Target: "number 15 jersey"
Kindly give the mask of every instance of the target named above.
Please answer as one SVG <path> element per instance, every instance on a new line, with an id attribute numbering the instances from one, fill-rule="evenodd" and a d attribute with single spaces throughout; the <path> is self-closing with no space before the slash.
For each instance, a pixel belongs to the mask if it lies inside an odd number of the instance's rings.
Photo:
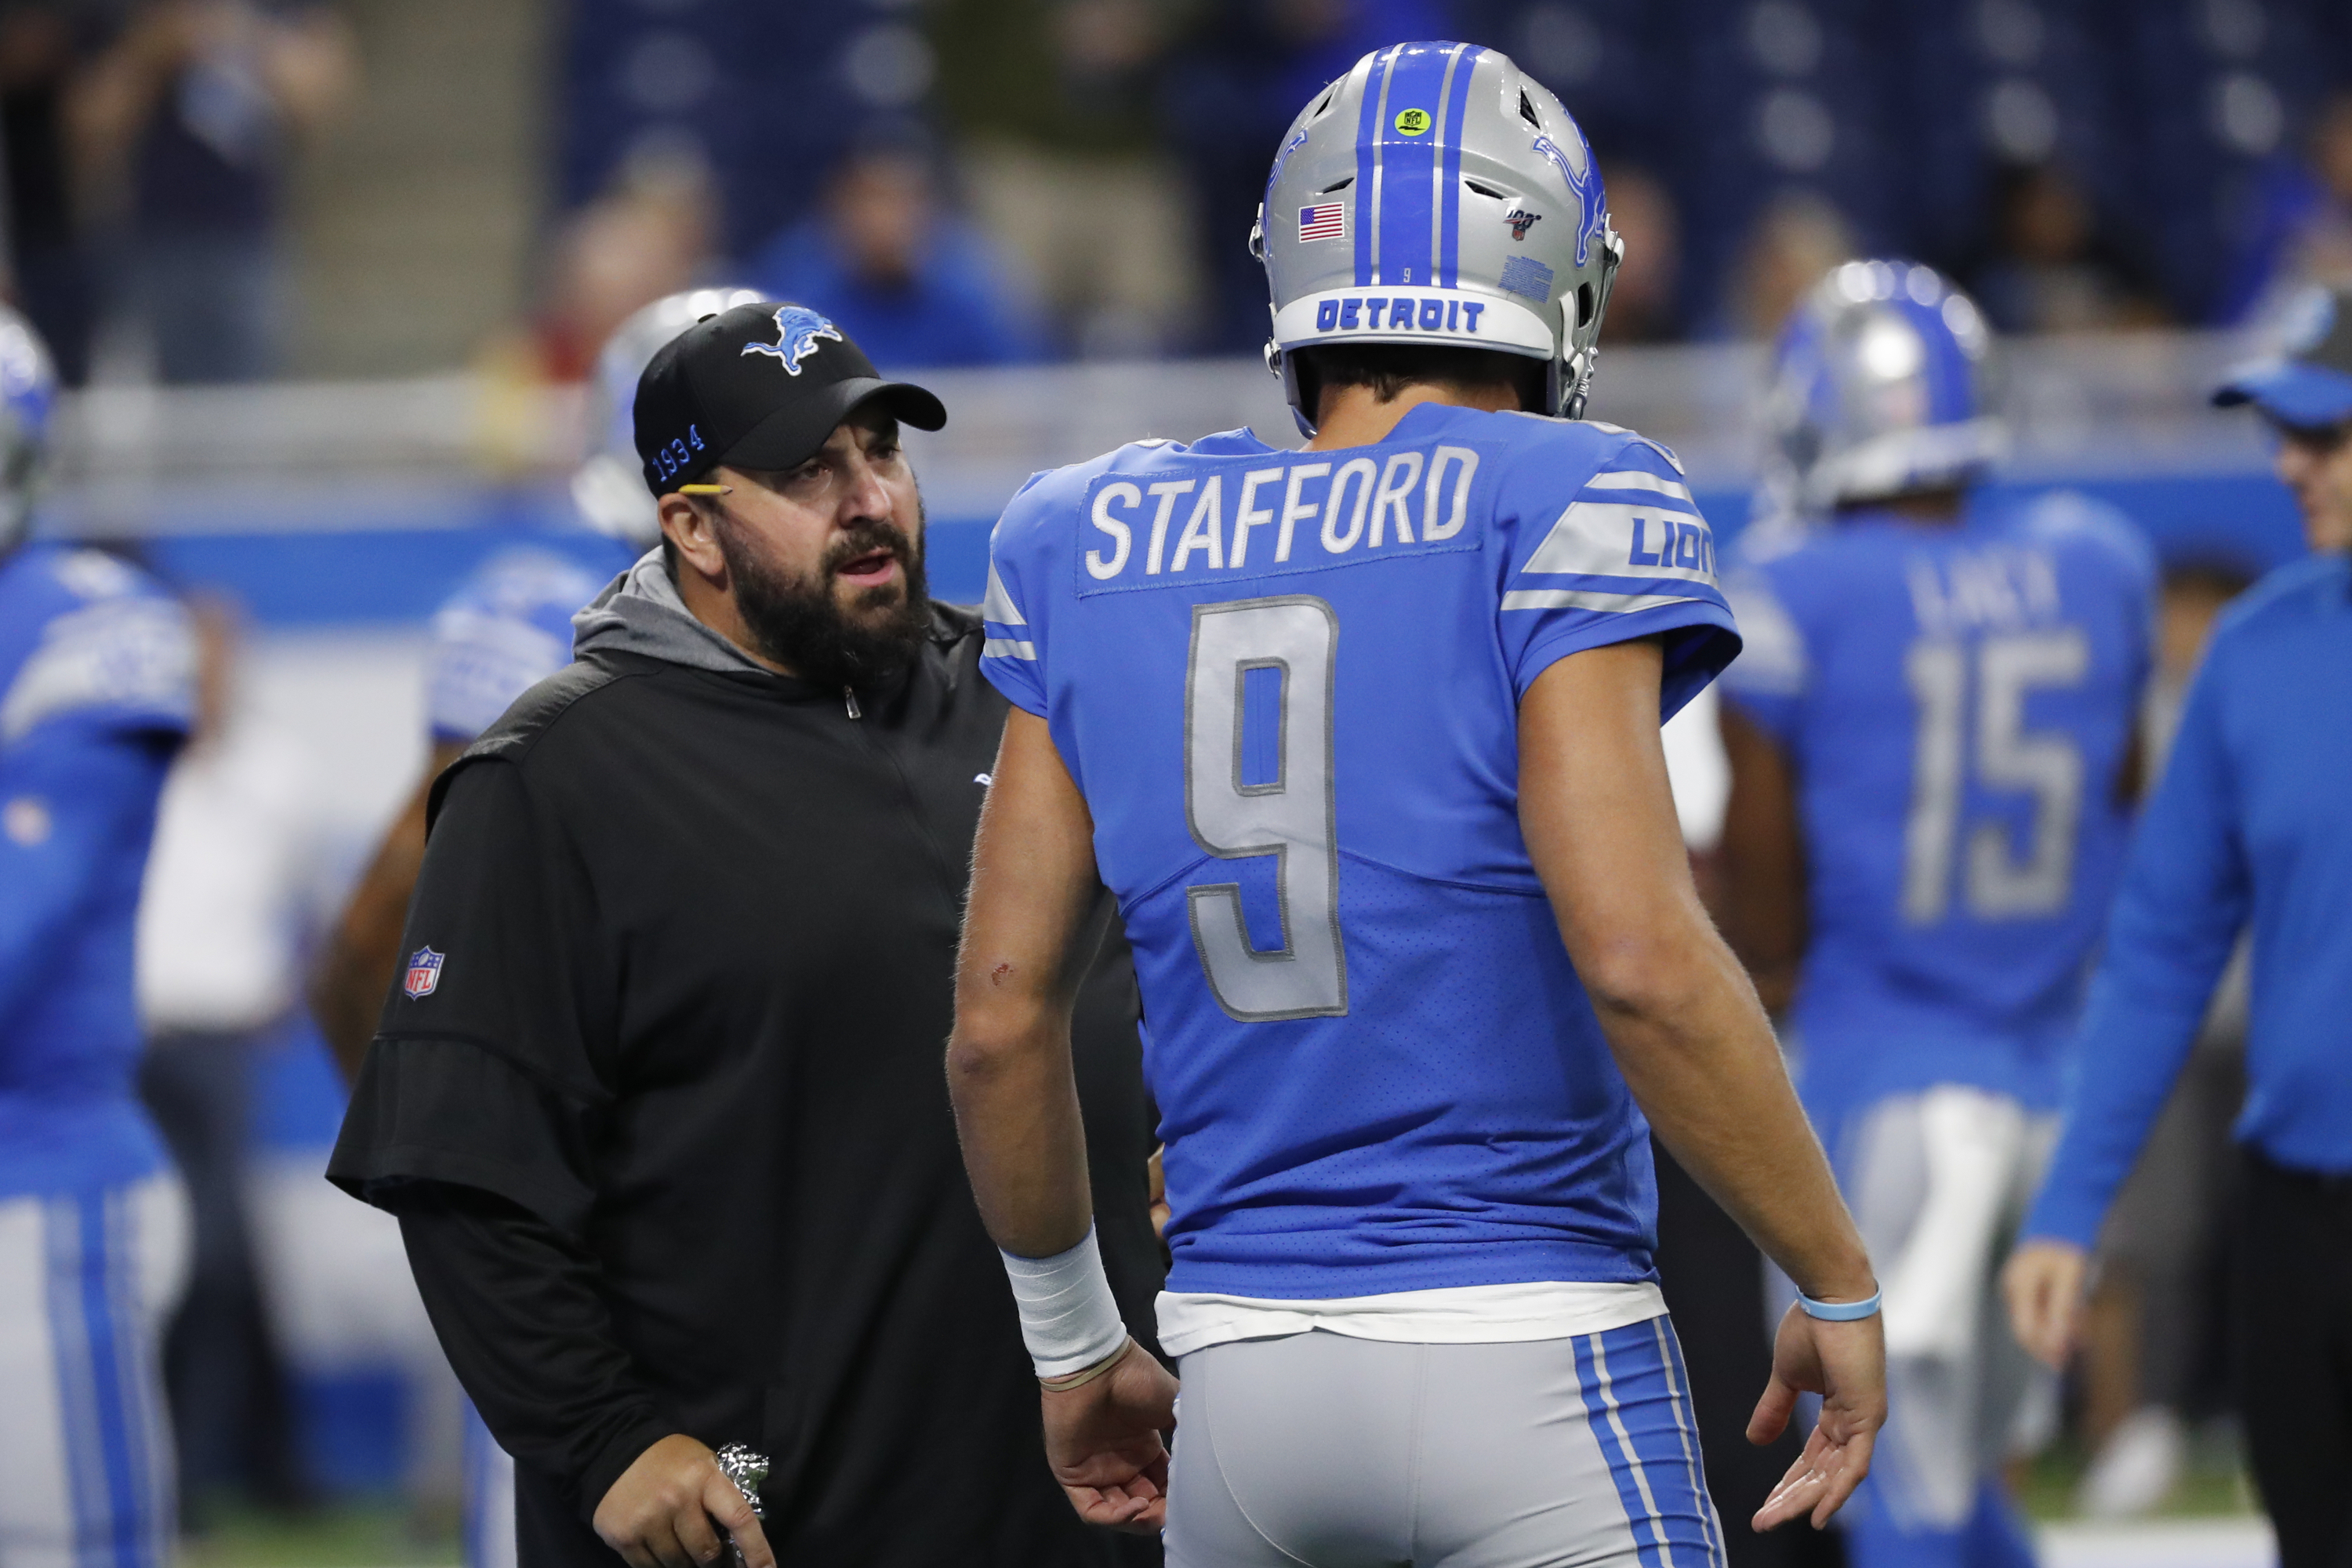
<path id="1" fill-rule="evenodd" d="M 1015 704 L 1043 719 L 1092 813 L 1098 867 L 1121 906 L 1144 997 L 1148 1076 L 1161 1112 L 1170 1205 L 1171 1290 L 1299 1300 L 1537 1281 L 1648 1280 L 1654 1202 L 1646 1128 L 1608 1053 L 1529 858 L 1517 822 L 1517 707 L 1531 683 L 1560 657 L 1634 637 L 1664 639 L 1664 713 L 1676 710 L 1738 651 L 1737 632 L 1716 582 L 1713 540 L 1667 451 L 1616 427 L 1424 404 L 1377 446 L 1325 452 L 1276 451 L 1243 430 L 1184 444 L 1145 442 L 1030 481 L 993 533 L 983 671 Z"/>
<path id="2" fill-rule="evenodd" d="M 1729 583 L 1749 646 L 1724 683 L 1727 700 L 1780 745 L 1798 777 L 1798 808 L 1806 854 L 1809 940 L 1793 1017 L 1803 1049 L 1803 1096 L 1826 1131 L 1844 1110 L 1885 1095 L 1958 1082 L 2054 1110 L 2063 1054 L 2119 869 L 2129 818 L 2118 787 L 2149 659 L 2154 566 L 2145 543 L 2120 514 L 2084 497 L 2063 492 L 1942 527 L 1871 512 L 1824 526 L 1780 551 L 1744 545 Z"/>

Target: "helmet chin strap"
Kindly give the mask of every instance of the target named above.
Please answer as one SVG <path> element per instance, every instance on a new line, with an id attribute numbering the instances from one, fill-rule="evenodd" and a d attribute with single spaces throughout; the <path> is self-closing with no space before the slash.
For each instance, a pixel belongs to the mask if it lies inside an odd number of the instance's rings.
<path id="1" fill-rule="evenodd" d="M 1624 257 L 1623 242 L 1612 226 L 1604 226 L 1601 237 L 1604 259 L 1597 289 L 1593 317 L 1584 348 L 1570 348 L 1582 326 L 1570 327 L 1563 321 L 1563 355 L 1551 366 L 1548 412 L 1558 417 L 1582 420 L 1597 363 L 1599 339 L 1614 281 Z M 1560 305 L 1564 313 L 1569 304 L 1564 299 Z"/>
<path id="2" fill-rule="evenodd" d="M 1268 370 L 1281 380 L 1286 397 L 1295 422 L 1302 436 L 1310 440 L 1318 434 L 1318 422 L 1307 412 L 1309 391 L 1299 380 L 1297 357 L 1285 352 L 1278 343 L 1270 339 L 1265 346 L 1265 356 Z"/>

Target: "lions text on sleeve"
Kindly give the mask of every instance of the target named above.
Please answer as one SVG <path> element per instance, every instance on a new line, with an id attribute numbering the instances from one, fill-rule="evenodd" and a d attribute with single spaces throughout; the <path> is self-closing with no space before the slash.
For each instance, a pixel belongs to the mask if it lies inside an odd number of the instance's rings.
<path id="1" fill-rule="evenodd" d="M 1517 1282 L 1646 1280 L 1654 1198 L 1645 1128 L 1608 1055 L 1517 829 L 1517 707 L 1528 687 L 1559 658 L 1629 638 L 1664 640 L 1668 714 L 1719 671 L 1739 646 L 1716 580 L 1714 542 L 1668 452 L 1614 427 L 1424 405 L 1378 446 L 1327 452 L 1280 452 L 1239 431 L 1185 445 L 1149 442 L 1033 480 L 1006 511 L 992 542 L 983 670 L 1017 705 L 1044 718 L 1093 812 L 1098 862 L 1126 916 L 1150 1026 L 1147 1064 L 1167 1138 L 1173 1290 L 1300 1300 Z"/>

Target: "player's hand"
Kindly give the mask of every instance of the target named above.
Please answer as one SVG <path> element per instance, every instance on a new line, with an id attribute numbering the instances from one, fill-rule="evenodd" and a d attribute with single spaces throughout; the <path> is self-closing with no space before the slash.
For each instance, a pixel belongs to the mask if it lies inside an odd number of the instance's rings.
<path id="1" fill-rule="evenodd" d="M 1071 1390 L 1042 1393 L 1045 1441 L 1050 1468 L 1081 1517 L 1088 1522 L 1136 1533 L 1153 1533 L 1164 1528 L 1169 1455 L 1161 1434 L 1173 1426 L 1177 1382 L 1152 1355 L 1130 1340 L 1114 1371 Z"/>
<path id="2" fill-rule="evenodd" d="M 751 1505 L 707 1446 L 684 1434 L 672 1434 L 646 1448 L 613 1485 L 594 1510 L 593 1525 L 600 1538 L 635 1568 L 707 1568 L 725 1552 L 722 1528 L 741 1551 L 748 1568 L 775 1568 L 775 1560 Z"/>
<path id="3" fill-rule="evenodd" d="M 1803 1451 L 1754 1517 L 1751 1525 L 1759 1533 L 1806 1513 L 1816 1530 L 1823 1527 L 1867 1475 L 1875 1437 L 1886 1416 L 1885 1361 L 1882 1318 L 1878 1315 L 1846 1323 L 1816 1320 L 1791 1304 L 1776 1335 L 1771 1379 L 1746 1429 L 1748 1441 L 1760 1446 L 1776 1440 L 1785 1429 L 1801 1392 L 1822 1395 L 1821 1417 Z"/>
<path id="4" fill-rule="evenodd" d="M 2053 1369 L 2062 1369 L 2073 1348 L 2082 1311 L 2089 1260 L 2083 1249 L 2066 1242 L 2039 1238 L 2019 1247 L 2004 1267 L 2000 1279 L 2014 1334 L 2021 1347 Z"/>

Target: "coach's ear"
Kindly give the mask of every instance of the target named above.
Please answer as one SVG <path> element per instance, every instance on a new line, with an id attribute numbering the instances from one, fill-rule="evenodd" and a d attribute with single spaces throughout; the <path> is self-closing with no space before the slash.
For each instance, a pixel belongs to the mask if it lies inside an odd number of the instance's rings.
<path id="1" fill-rule="evenodd" d="M 675 574 L 695 574 L 716 590 L 726 582 L 725 560 L 718 540 L 717 508 L 724 503 L 716 497 L 689 496 L 675 491 L 660 496 L 657 505 L 658 518 Z"/>

